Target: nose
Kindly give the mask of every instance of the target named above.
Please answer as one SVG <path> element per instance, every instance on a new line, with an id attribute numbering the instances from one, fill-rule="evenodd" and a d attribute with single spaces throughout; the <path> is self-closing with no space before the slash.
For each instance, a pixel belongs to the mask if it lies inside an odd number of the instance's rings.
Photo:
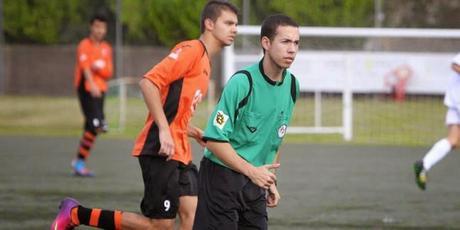
<path id="1" fill-rule="evenodd" d="M 288 46 L 288 52 L 291 53 L 296 53 L 298 49 L 298 44 L 297 44 L 293 42 Z"/>

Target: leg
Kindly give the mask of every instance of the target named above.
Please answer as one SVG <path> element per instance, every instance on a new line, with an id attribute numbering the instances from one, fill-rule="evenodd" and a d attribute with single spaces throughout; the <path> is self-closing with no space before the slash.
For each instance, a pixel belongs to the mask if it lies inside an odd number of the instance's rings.
<path id="1" fill-rule="evenodd" d="M 180 174 L 179 181 L 180 187 L 179 210 L 180 226 L 179 230 L 191 230 L 193 226 L 194 219 L 197 205 L 198 183 L 198 171 L 196 166 L 192 163 L 185 165 L 180 162 Z"/>
<path id="2" fill-rule="evenodd" d="M 134 213 L 127 212 L 123 212 L 122 216 L 121 227 L 122 230 L 133 230 L 144 229 L 148 230 L 153 229 L 151 230 L 156 229 L 150 219 L 144 216 Z"/>
<path id="3" fill-rule="evenodd" d="M 88 209 L 82 206 L 78 206 L 71 211 L 77 213 L 72 216 L 72 222 L 75 226 L 78 225 L 83 225 L 90 226 L 98 228 L 106 229 L 125 230 L 133 230 L 144 229 L 149 230 L 164 229 L 166 230 L 173 229 L 174 220 L 153 220 L 144 216 L 135 213 L 129 212 L 112 211 L 108 210 L 94 209 Z M 100 212 L 99 216 L 94 214 Z"/>
<path id="4" fill-rule="evenodd" d="M 459 146 L 460 142 L 460 124 L 452 124 L 454 125 L 449 125 L 449 128 L 447 140 L 448 140 L 452 147 L 453 148 L 455 148 Z"/>
<path id="5" fill-rule="evenodd" d="M 179 208 L 180 226 L 180 230 L 190 230 L 192 229 L 194 220 L 197 203 L 197 196 L 182 196 L 179 198 L 180 202 Z"/>
<path id="6" fill-rule="evenodd" d="M 72 229 L 77 226 L 82 225 L 105 229 L 124 230 L 132 230 L 145 229 L 147 230 L 162 229 L 157 226 L 148 218 L 135 213 L 97 209 L 98 208 L 86 208 L 82 206 L 75 199 L 69 198 L 65 198 L 61 203 L 59 212 L 56 218 L 51 225 L 51 229 L 56 230 Z"/>
<path id="7" fill-rule="evenodd" d="M 219 229 L 224 230 L 234 230 L 238 229 L 238 222 L 239 216 L 238 211 L 242 209 L 241 200 L 239 195 L 244 185 L 248 182 L 243 175 L 215 163 L 204 157 L 200 164 L 199 177 L 198 201 L 193 228 L 195 230 Z"/>
<path id="8" fill-rule="evenodd" d="M 96 131 L 99 133 L 104 133 L 108 131 L 108 125 L 105 119 L 104 109 L 105 93 L 102 93 L 101 97 L 97 98 L 94 98 L 94 105 L 95 116 L 99 122 L 98 126 L 96 127 Z"/>
<path id="9" fill-rule="evenodd" d="M 85 119 L 84 132 L 81 138 L 77 153 L 77 157 L 72 162 L 72 167 L 76 176 L 93 176 L 93 173 L 87 169 L 86 164 L 86 159 L 90 156 L 90 152 L 93 145 L 96 139 L 97 135 L 96 129 L 93 123 L 93 119 L 96 115 L 96 111 L 94 108 L 94 100 L 88 92 L 84 91 L 84 89 L 80 89 L 78 92 L 79 100 L 81 107 L 81 109 Z"/>
<path id="10" fill-rule="evenodd" d="M 449 108 L 446 114 L 446 124 L 448 127 L 448 137 L 437 142 L 425 156 L 423 159 L 423 167 L 426 171 L 430 170 L 432 166 L 433 166 L 446 156 L 450 151 L 453 148 L 459 144 L 460 130 L 459 128 L 460 124 L 460 114 L 458 110 L 451 108 Z"/>
<path id="11" fill-rule="evenodd" d="M 245 207 L 240 213 L 240 218 L 238 222 L 238 230 L 248 230 L 253 229 L 264 230 L 268 229 L 267 223 L 268 221 L 267 207 L 266 204 L 266 190 L 259 187 L 253 183 L 249 181 L 244 187 L 242 193 L 242 201 Z"/>
<path id="12" fill-rule="evenodd" d="M 174 219 L 151 219 L 139 214 L 127 212 L 124 212 L 122 216 L 121 229 L 124 230 L 141 230 L 139 229 L 148 230 L 172 230 L 174 226 Z"/>
<path id="13" fill-rule="evenodd" d="M 427 179 L 427 172 L 436 164 L 441 160 L 456 146 L 458 146 L 460 137 L 460 116 L 459 111 L 455 109 L 449 108 L 446 114 L 446 123 L 448 126 L 448 137 L 440 140 L 434 144 L 428 153 L 424 156 L 423 160 L 415 162 L 414 167 L 417 185 L 423 190 L 425 190 Z"/>
<path id="14" fill-rule="evenodd" d="M 139 162 L 142 172 L 144 184 L 144 196 L 141 203 L 141 210 L 143 215 L 151 220 L 151 225 L 156 229 L 173 229 L 179 205 L 179 185 L 178 181 L 179 177 L 178 162 L 173 160 L 169 161 L 165 161 L 165 158 L 152 156 L 139 156 Z"/>

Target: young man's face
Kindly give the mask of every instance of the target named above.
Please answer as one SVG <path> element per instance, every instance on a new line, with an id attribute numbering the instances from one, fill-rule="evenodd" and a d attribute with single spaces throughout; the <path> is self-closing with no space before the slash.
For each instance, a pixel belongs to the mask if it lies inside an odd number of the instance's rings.
<path id="1" fill-rule="evenodd" d="M 299 41 L 300 39 L 299 30 L 297 27 L 289 26 L 279 26 L 276 31 L 275 37 L 271 40 L 265 37 L 262 41 L 262 45 L 265 50 L 265 55 L 272 59 L 274 63 L 278 65 L 281 68 L 289 68 L 295 59 L 297 53 L 299 48 Z"/>
<path id="2" fill-rule="evenodd" d="M 237 15 L 231 11 L 227 10 L 223 10 L 220 15 L 215 22 L 212 22 L 213 26 L 212 27 L 212 33 L 217 40 L 221 42 L 222 46 L 228 46 L 232 44 L 236 36 L 237 32 L 237 26 L 238 22 Z"/>
<path id="3" fill-rule="evenodd" d="M 91 37 L 95 40 L 100 42 L 101 41 L 103 40 L 107 32 L 107 26 L 106 22 L 101 21 L 97 20 L 94 20 L 90 27 L 90 37 Z"/>

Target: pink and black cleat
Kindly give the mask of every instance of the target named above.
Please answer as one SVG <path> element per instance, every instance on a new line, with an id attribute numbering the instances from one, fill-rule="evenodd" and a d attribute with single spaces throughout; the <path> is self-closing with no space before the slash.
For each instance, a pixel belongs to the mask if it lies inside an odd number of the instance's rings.
<path id="1" fill-rule="evenodd" d="M 72 223 L 71 216 L 71 211 L 74 207 L 78 207 L 80 205 L 78 201 L 72 198 L 65 198 L 65 199 L 61 201 L 61 203 L 59 207 L 59 211 L 55 219 L 52 224 L 50 229 L 53 230 L 69 230 L 74 229 L 75 226 L 76 228 L 76 225 Z"/>

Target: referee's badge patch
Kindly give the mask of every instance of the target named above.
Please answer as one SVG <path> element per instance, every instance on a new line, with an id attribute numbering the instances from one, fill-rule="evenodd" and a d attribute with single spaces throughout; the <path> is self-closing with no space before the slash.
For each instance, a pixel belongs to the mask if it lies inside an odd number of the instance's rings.
<path id="1" fill-rule="evenodd" d="M 278 129 L 278 136 L 279 138 L 283 138 L 285 136 L 287 128 L 287 126 L 288 125 L 285 124 L 281 125 Z"/>
<path id="2" fill-rule="evenodd" d="M 226 115 L 223 111 L 219 110 L 218 110 L 215 117 L 213 122 L 214 126 L 215 126 L 222 130 L 226 123 L 229 117 L 230 116 Z"/>

